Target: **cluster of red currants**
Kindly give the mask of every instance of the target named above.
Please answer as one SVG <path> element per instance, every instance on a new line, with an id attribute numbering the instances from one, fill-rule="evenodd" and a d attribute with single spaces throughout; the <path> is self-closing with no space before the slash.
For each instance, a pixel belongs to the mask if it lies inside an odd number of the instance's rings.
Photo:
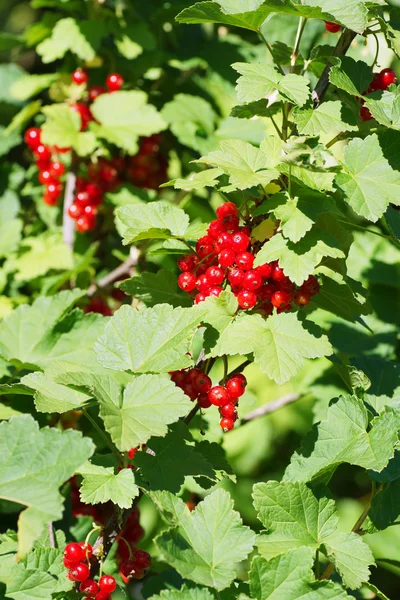
<path id="1" fill-rule="evenodd" d="M 240 397 L 244 394 L 247 383 L 246 378 L 240 373 L 229 378 L 223 386 L 219 385 L 213 386 L 211 378 L 196 367 L 191 369 L 175 371 L 170 373 L 172 381 L 193 401 L 197 400 L 198 407 L 206 409 L 213 405 L 218 407 L 221 416 L 220 425 L 224 432 L 230 431 L 233 427 L 238 415 L 236 407 Z"/>
<path id="2" fill-rule="evenodd" d="M 84 600 L 110 600 L 112 592 L 114 592 L 117 586 L 115 578 L 109 575 L 102 575 L 97 582 L 90 577 L 90 560 L 93 550 L 90 544 L 83 542 L 78 543 L 72 542 L 67 545 L 64 551 L 64 566 L 69 570 L 68 577 L 73 582 L 79 583 L 79 592 L 86 595 Z"/>
<path id="3" fill-rule="evenodd" d="M 147 552 L 137 549 L 136 544 L 143 538 L 144 532 L 139 521 L 140 515 L 139 510 L 136 506 L 130 514 L 124 527 L 117 539 L 118 546 L 117 551 L 118 567 L 121 577 L 126 584 L 131 579 L 142 579 L 145 574 L 145 570 L 148 569 L 151 563 L 151 556 Z M 130 461 L 132 460 L 137 449 L 132 449 L 129 454 Z"/>
<path id="4" fill-rule="evenodd" d="M 363 95 L 372 93 L 376 91 L 383 91 L 387 90 L 390 85 L 395 84 L 397 80 L 395 72 L 391 68 L 386 68 L 378 73 L 374 73 L 373 80 L 368 89 L 363 94 Z M 374 118 L 371 113 L 369 109 L 364 105 L 365 101 L 363 99 L 359 99 L 362 106 L 360 110 L 360 116 L 363 121 L 368 121 Z"/>
<path id="5" fill-rule="evenodd" d="M 178 278 L 178 286 L 193 296 L 196 304 L 203 301 L 210 296 L 219 296 L 228 281 L 238 302 L 239 308 L 243 310 L 253 309 L 265 316 L 272 314 L 274 306 L 279 312 L 291 310 L 293 301 L 297 306 L 306 306 L 310 301 L 312 296 L 319 292 L 318 280 L 312 276 L 298 289 L 284 273 L 277 261 L 253 268 L 255 256 L 252 246 L 250 229 L 239 225 L 239 216 L 237 207 L 231 202 L 226 202 L 217 209 L 217 219 L 210 223 L 206 235 L 199 239 L 196 245 L 196 253 L 184 256 L 178 260 L 178 267 L 182 272 Z"/>

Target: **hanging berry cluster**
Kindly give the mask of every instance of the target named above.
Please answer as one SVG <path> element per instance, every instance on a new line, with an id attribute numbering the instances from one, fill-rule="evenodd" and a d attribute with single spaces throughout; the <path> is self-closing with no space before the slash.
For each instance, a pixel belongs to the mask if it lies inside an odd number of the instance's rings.
<path id="1" fill-rule="evenodd" d="M 68 211 L 69 216 L 76 221 L 76 228 L 81 234 L 95 229 L 99 207 L 103 202 L 105 193 L 113 191 L 125 182 L 147 189 L 157 189 L 167 178 L 168 161 L 160 150 L 162 136 L 155 135 L 141 139 L 138 153 L 134 156 L 107 158 L 102 157 L 95 162 L 75 158 L 77 175 L 74 200 Z M 50 206 L 56 206 L 62 194 L 63 186 L 62 178 L 66 170 L 66 165 L 62 162 L 61 155 L 70 153 L 71 148 L 50 147 L 41 142 L 41 128 L 33 127 L 26 131 L 24 139 L 34 156 L 39 171 L 38 180 L 44 187 L 43 201 Z M 105 87 L 94 85 L 82 92 L 82 101 L 68 104 L 71 111 L 79 113 L 81 121 L 81 131 L 85 130 L 94 119 L 89 106 L 101 94 L 112 93 L 121 89 L 125 82 L 120 74 L 114 73 L 107 76 Z M 72 82 L 80 86 L 86 86 L 89 79 L 88 72 L 78 68 L 72 75 Z M 68 156 L 66 162 L 71 161 Z"/>
<path id="2" fill-rule="evenodd" d="M 243 310 L 255 309 L 266 317 L 273 313 L 274 306 L 279 312 L 292 310 L 292 302 L 299 307 L 309 304 L 312 296 L 319 292 L 319 283 L 313 275 L 299 287 L 295 286 L 285 274 L 276 261 L 253 268 L 255 257 L 255 250 L 252 245 L 250 229 L 240 225 L 238 210 L 233 202 L 226 202 L 217 209 L 217 219 L 210 223 L 206 235 L 199 239 L 196 245 L 196 253 L 184 256 L 178 260 L 178 267 L 182 272 L 178 278 L 178 284 L 181 289 L 192 295 L 196 304 L 203 301 L 210 296 L 219 296 L 228 283 L 237 299 L 239 308 Z"/>
<path id="3" fill-rule="evenodd" d="M 68 577 L 70 580 L 79 584 L 79 592 L 86 595 L 85 598 L 88 600 L 92 599 L 97 600 L 110 600 L 112 592 L 114 592 L 117 586 L 115 578 L 109 575 L 102 575 L 97 582 L 90 577 L 90 560 L 93 550 L 90 544 L 83 542 L 78 543 L 72 542 L 67 545 L 64 551 L 64 566 L 69 570 Z"/>
<path id="4" fill-rule="evenodd" d="M 228 379 L 224 385 L 219 385 L 213 386 L 211 378 L 196 367 L 191 369 L 175 371 L 170 373 L 172 381 L 183 390 L 186 395 L 193 401 L 197 401 L 198 406 L 203 409 L 206 409 L 213 405 L 218 407 L 221 416 L 220 425 L 224 432 L 232 430 L 238 417 L 237 407 L 240 397 L 244 394 L 247 383 L 245 376 L 241 374 L 235 375 Z"/>
<path id="5" fill-rule="evenodd" d="M 389 68 L 387 68 L 378 73 L 374 73 L 373 80 L 370 85 L 368 89 L 363 93 L 363 95 L 372 93 L 378 91 L 383 91 L 387 90 L 390 85 L 395 84 L 397 79 L 394 70 Z M 362 106 L 360 110 L 360 116 L 363 121 L 368 121 L 374 118 L 368 108 L 364 106 L 365 100 L 363 99 L 359 99 Z"/>
<path id="6" fill-rule="evenodd" d="M 139 521 L 140 515 L 139 510 L 136 506 L 130 514 L 126 523 L 117 540 L 117 551 L 118 569 L 123 580 L 126 584 L 130 579 L 142 579 L 145 574 L 145 570 L 151 565 L 151 556 L 146 552 L 137 548 L 137 545 L 143 537 L 144 533 Z M 128 455 L 133 458 L 135 450 Z"/>

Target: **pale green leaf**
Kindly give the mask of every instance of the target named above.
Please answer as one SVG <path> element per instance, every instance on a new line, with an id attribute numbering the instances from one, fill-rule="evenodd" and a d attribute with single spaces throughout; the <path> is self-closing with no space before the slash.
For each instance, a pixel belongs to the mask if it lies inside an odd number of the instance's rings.
<path id="1" fill-rule="evenodd" d="M 28 99 L 46 89 L 59 77 L 59 73 L 51 73 L 49 74 L 43 74 L 39 75 L 33 74 L 24 74 L 14 82 L 10 89 L 12 96 L 19 100 L 24 101 L 28 100 Z"/>
<path id="2" fill-rule="evenodd" d="M 67 51 L 71 51 L 84 61 L 92 61 L 95 57 L 95 50 L 83 34 L 79 25 L 75 19 L 67 17 L 58 21 L 53 29 L 51 37 L 46 39 L 38 45 L 36 50 L 41 57 L 44 63 L 50 63 L 63 57 Z"/>
<path id="3" fill-rule="evenodd" d="M 370 574 L 369 565 L 375 565 L 374 557 L 370 548 L 357 533 L 349 532 L 336 532 L 336 534 L 330 537 L 325 544 L 326 552 L 328 556 L 334 563 L 337 570 L 341 576 L 346 587 L 352 589 L 356 589 L 360 587 L 362 583 L 369 580 Z"/>
<path id="4" fill-rule="evenodd" d="M 36 408 L 38 412 L 53 413 L 61 413 L 76 409 L 76 408 L 84 405 L 91 396 L 82 392 L 75 390 L 54 382 L 52 378 L 46 374 L 41 372 L 37 372 L 26 375 L 21 378 L 21 383 L 31 389 L 35 391 L 34 396 Z"/>
<path id="5" fill-rule="evenodd" d="M 0 497 L 16 502 L 28 507 L 19 517 L 19 554 L 24 555 L 30 550 L 35 539 L 41 535 L 46 523 L 59 520 L 62 515 L 63 499 L 58 490 L 59 486 L 70 478 L 81 465 L 93 454 L 94 446 L 90 438 L 83 438 L 80 432 L 69 430 L 63 431 L 53 428 L 45 428 L 39 431 L 39 426 L 30 415 L 22 415 L 0 423 L 0 452 L 3 460 L 0 466 Z"/>
<path id="6" fill-rule="evenodd" d="M 252 550 L 255 536 L 248 527 L 244 527 L 239 514 L 233 508 L 233 502 L 227 492 L 221 489 L 207 496 L 196 508 L 192 514 L 180 499 L 174 499 L 177 510 L 175 514 L 176 526 L 156 538 L 156 544 L 164 560 L 179 572 L 181 576 L 194 582 L 221 590 L 229 586 L 236 576 L 235 564 L 245 559 Z"/>
<path id="7" fill-rule="evenodd" d="M 44 235 L 33 237 L 26 237 L 23 241 L 23 252 L 10 258 L 6 263 L 7 270 L 16 272 L 14 276 L 17 281 L 29 281 L 47 273 L 51 270 L 68 270 L 73 268 L 73 253 L 66 243 L 64 243 L 59 233 L 49 233 Z"/>
<path id="8" fill-rule="evenodd" d="M 163 304 L 140 311 L 126 305 L 122 306 L 109 321 L 105 327 L 104 334 L 96 343 L 95 348 L 100 364 L 110 369 L 125 370 L 136 372 L 166 372 L 187 367 L 192 363 L 192 359 L 186 354 L 190 348 L 190 344 L 196 329 L 200 323 L 204 314 L 204 308 L 199 307 L 183 308 L 174 308 L 169 305 Z"/>
<path id="9" fill-rule="evenodd" d="M 206 152 L 216 144 L 213 137 L 216 121 L 216 115 L 211 105 L 203 98 L 187 94 L 178 94 L 169 102 L 165 104 L 161 112 L 161 115 L 181 144 L 185 145 L 201 153 Z"/>
<path id="10" fill-rule="evenodd" d="M 129 509 L 132 505 L 132 501 L 139 493 L 139 489 L 135 483 L 134 473 L 131 469 L 125 468 L 114 475 L 114 468 L 107 468 L 91 464 L 92 463 L 88 462 L 79 469 L 79 473 L 84 477 L 80 489 L 80 497 L 82 502 L 93 505 L 110 501 L 121 508 Z"/>
<path id="11" fill-rule="evenodd" d="M 184 237 L 189 225 L 189 217 L 183 210 L 173 205 L 166 201 L 156 201 L 148 204 L 130 205 L 119 207 L 116 212 L 116 223 L 118 231 L 123 239 L 123 243 L 127 244 L 146 239 L 167 239 L 174 236 L 179 237 Z"/>
<path id="12" fill-rule="evenodd" d="M 215 187 L 219 182 L 219 176 L 223 174 L 223 170 L 218 168 L 211 169 L 207 169 L 200 172 L 192 174 L 186 179 L 179 178 L 165 184 L 160 187 L 166 187 L 173 185 L 175 189 L 194 190 L 203 189 L 206 187 Z"/>
<path id="13" fill-rule="evenodd" d="M 7 585 L 6 592 L 6 597 L 16 600 L 52 600 L 52 594 L 56 591 L 57 585 L 57 580 L 48 573 L 35 569 L 28 569 L 21 563 L 12 566 L 10 581 Z"/>
<path id="14" fill-rule="evenodd" d="M 221 293 L 219 297 L 208 297 L 203 305 L 207 312 L 203 320 L 205 322 L 211 325 L 217 332 L 222 332 L 230 324 L 238 309 L 238 304 L 237 299 L 234 294 L 226 290 Z"/>
<path id="15" fill-rule="evenodd" d="M 294 113 L 295 120 L 299 133 L 312 136 L 336 132 L 353 131 L 357 130 L 356 121 L 351 112 L 346 110 L 343 104 L 339 101 L 327 101 L 318 106 L 317 109 L 309 108 L 298 110 Z"/>
<path id="16" fill-rule="evenodd" d="M 190 588 L 185 585 L 179 590 L 165 590 L 161 591 L 159 595 L 152 595 L 149 600 L 215 600 L 214 596 L 208 589 L 204 588 L 192 587 Z"/>
<path id="17" fill-rule="evenodd" d="M 72 147 L 80 156 L 84 156 L 93 152 L 97 144 L 95 136 L 90 132 L 81 132 L 81 118 L 79 114 L 63 104 L 57 104 L 44 107 L 43 112 L 47 118 L 41 129 L 42 133 L 41 138 L 44 144 L 55 145 L 61 147 Z"/>
<path id="18" fill-rule="evenodd" d="M 377 134 L 373 134 L 363 139 L 354 139 L 349 143 L 344 152 L 343 172 L 336 176 L 336 183 L 343 191 L 351 207 L 356 213 L 365 218 L 375 222 L 383 215 L 390 203 L 400 206 L 400 173 L 392 168 L 383 154 Z"/>

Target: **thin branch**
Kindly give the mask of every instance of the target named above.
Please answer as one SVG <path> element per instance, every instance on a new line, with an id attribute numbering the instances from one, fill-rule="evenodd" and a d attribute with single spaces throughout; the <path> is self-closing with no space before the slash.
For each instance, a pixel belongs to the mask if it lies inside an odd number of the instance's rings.
<path id="1" fill-rule="evenodd" d="M 123 460 L 121 456 L 112 442 L 108 437 L 105 432 L 100 427 L 97 423 L 95 419 L 89 414 L 85 407 L 82 407 L 82 411 L 97 432 L 111 451 L 119 464 L 123 467 Z"/>
<path id="2" fill-rule="evenodd" d="M 300 43 L 303 32 L 307 21 L 304 17 L 300 17 L 293 50 L 292 52 L 290 64 L 290 72 L 293 73 L 295 69 L 295 66 L 297 61 Z"/>
<path id="3" fill-rule="evenodd" d="M 320 104 L 330 84 L 329 75 L 332 64 L 328 63 L 316 85 L 313 95 L 314 101 L 316 105 Z M 333 52 L 333 57 L 339 57 L 345 55 L 357 34 L 349 29 L 345 29 L 341 35 Z"/>
<path id="4" fill-rule="evenodd" d="M 93 296 L 97 290 L 104 288 L 110 285 L 121 278 L 122 276 L 131 274 L 131 269 L 137 265 L 139 256 L 139 250 L 134 246 L 131 247 L 130 256 L 124 262 L 109 273 L 98 281 L 99 282 L 94 283 L 89 287 L 88 294 L 89 297 Z"/>
<path id="5" fill-rule="evenodd" d="M 63 239 L 64 243 L 68 245 L 72 251 L 73 250 L 75 237 L 75 224 L 74 220 L 69 217 L 68 211 L 73 202 L 74 198 L 74 193 L 76 180 L 76 176 L 71 171 L 67 175 L 64 198 L 63 213 Z"/>
<path id="6" fill-rule="evenodd" d="M 54 532 L 54 530 L 52 522 L 49 522 L 48 525 L 49 542 L 50 548 L 56 548 Z"/>
<path id="7" fill-rule="evenodd" d="M 295 402 L 301 398 L 301 394 L 291 393 L 286 395 L 256 409 L 245 415 L 242 419 L 242 423 L 245 423 L 261 417 L 272 413 L 282 408 Z"/>

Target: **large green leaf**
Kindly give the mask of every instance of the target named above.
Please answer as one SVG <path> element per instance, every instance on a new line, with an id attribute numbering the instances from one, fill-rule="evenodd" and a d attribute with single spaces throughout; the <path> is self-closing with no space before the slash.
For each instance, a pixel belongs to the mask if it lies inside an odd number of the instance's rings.
<path id="1" fill-rule="evenodd" d="M 74 409 L 83 405 L 89 400 L 91 396 L 83 392 L 72 389 L 55 382 L 49 375 L 41 372 L 36 372 L 26 375 L 21 378 L 21 383 L 34 391 L 35 406 L 38 412 L 53 413 L 63 413 Z"/>
<path id="2" fill-rule="evenodd" d="M 313 553 L 311 549 L 300 548 L 291 550 L 284 554 L 267 561 L 259 557 L 254 559 L 250 574 L 250 587 L 252 598 L 259 600 L 313 600 L 331 599 L 336 600 L 345 600 L 351 598 L 339 585 L 332 582 L 315 581 L 313 570 Z"/>
<path id="3" fill-rule="evenodd" d="M 88 131 L 84 132 L 80 132 L 81 124 L 81 117 L 76 111 L 72 111 L 68 106 L 61 104 L 57 104 L 44 107 L 43 112 L 47 118 L 41 129 L 42 129 L 41 140 L 48 145 L 54 145 L 62 147 L 72 147 L 81 157 L 92 153 L 96 147 L 96 139 L 93 133 Z"/>
<path id="4" fill-rule="evenodd" d="M 80 432 L 69 430 L 63 431 L 53 428 L 45 428 L 39 431 L 39 426 L 30 415 L 12 417 L 9 421 L 0 423 L 0 443 L 2 462 L 0 469 L 0 497 L 29 507 L 21 513 L 18 523 L 18 546 L 20 555 L 25 555 L 32 547 L 34 542 L 41 534 L 47 522 L 59 520 L 62 515 L 63 499 L 58 490 L 59 486 L 70 478 L 76 471 L 94 452 L 94 446 L 90 438 L 83 438 Z"/>
<path id="5" fill-rule="evenodd" d="M 135 478 L 132 470 L 127 468 L 123 469 L 114 475 L 114 469 L 95 465 L 87 462 L 79 469 L 79 473 L 84 477 L 80 489 L 81 502 L 92 505 L 100 503 L 105 503 L 110 501 L 121 508 L 129 509 L 132 505 L 132 500 L 139 494 L 139 490 L 135 482 Z"/>
<path id="6" fill-rule="evenodd" d="M 349 143 L 344 152 L 343 172 L 336 176 L 336 183 L 343 191 L 350 205 L 356 213 L 365 218 L 375 222 L 385 213 L 389 203 L 400 205 L 400 172 L 393 170 L 383 153 L 377 135 L 373 134 L 363 139 L 354 139 Z"/>
<path id="7" fill-rule="evenodd" d="M 285 474 L 285 481 L 309 481 L 322 476 L 329 479 L 336 467 L 343 463 L 349 463 L 379 472 L 382 471 L 394 454 L 394 448 L 397 441 L 397 434 L 400 427 L 400 417 L 392 408 L 388 407 L 369 424 L 368 411 L 364 404 L 360 399 L 346 395 L 329 406 L 326 419 L 314 427 L 304 440 L 300 451 L 294 454 Z"/>
<path id="8" fill-rule="evenodd" d="M 239 514 L 233 510 L 233 502 L 227 492 L 221 489 L 207 496 L 191 514 L 182 500 L 169 494 L 169 501 L 174 511 L 174 520 L 177 526 L 168 530 L 156 538 L 156 544 L 164 560 L 178 571 L 182 577 L 203 585 L 214 587 L 218 590 L 226 589 L 235 578 L 235 563 L 245 559 L 252 550 L 255 536 L 248 527 L 244 527 Z"/>
<path id="9" fill-rule="evenodd" d="M 123 239 L 123 244 L 129 244 L 146 239 L 167 239 L 171 237 L 184 237 L 189 225 L 189 217 L 183 210 L 165 201 L 157 201 L 147 204 L 138 204 L 119 207 L 116 212 L 116 223 L 118 231 Z"/>
<path id="10" fill-rule="evenodd" d="M 311 136 L 336 132 L 353 131 L 357 130 L 356 120 L 351 112 L 339 101 L 328 101 L 323 103 L 316 108 L 306 108 L 301 110 L 297 110 L 294 114 L 295 122 L 297 126 L 299 133 L 303 135 L 311 135 Z"/>
<path id="11" fill-rule="evenodd" d="M 51 600 L 57 588 L 57 580 L 49 573 L 36 569 L 28 569 L 21 563 L 12 566 L 10 574 L 11 580 L 7 585 L 6 594 L 5 598 L 12 598 L 15 600 Z"/>
<path id="12" fill-rule="evenodd" d="M 257 148 L 248 143 L 238 140 L 227 140 L 221 142 L 220 149 L 209 153 L 208 155 L 198 160 L 200 162 L 219 167 L 229 176 L 230 183 L 235 187 L 242 190 L 259 185 L 265 186 L 280 175 L 277 170 L 268 167 L 268 157 L 263 148 Z"/>
<path id="13" fill-rule="evenodd" d="M 111 94 L 102 94 L 95 100 L 91 106 L 92 113 L 99 125 L 93 124 L 92 128 L 96 135 L 132 154 L 137 154 L 139 136 L 148 136 L 160 132 L 166 128 L 166 124 L 154 106 L 147 103 L 147 94 L 141 91 L 119 91 Z"/>
<path id="14" fill-rule="evenodd" d="M 302 367 L 306 358 L 316 358 L 332 354 L 332 348 L 326 336 L 315 337 L 305 329 L 298 319 L 295 313 L 272 314 L 267 320 L 258 315 L 243 315 L 233 321 L 222 333 L 218 341 L 211 351 L 211 356 L 234 355 L 245 355 L 253 353 L 255 361 L 263 372 L 279 384 L 283 384 L 296 374 Z"/>
<path id="15" fill-rule="evenodd" d="M 283 98 L 299 106 L 303 106 L 306 102 L 310 95 L 309 86 L 309 81 L 304 77 L 294 74 L 282 75 L 271 65 L 240 63 L 235 63 L 231 66 L 241 75 L 238 80 L 236 89 L 238 99 L 240 103 L 250 103 L 264 98 L 276 91 L 278 91 Z"/>
<path id="16" fill-rule="evenodd" d="M 192 363 L 192 359 L 187 354 L 196 328 L 200 323 L 205 310 L 203 307 L 175 308 L 166 304 L 161 304 L 154 307 L 139 311 L 127 305 L 122 306 L 107 323 L 104 332 L 95 345 L 95 349 L 100 363 L 105 367 L 118 370 L 129 370 L 135 372 L 156 372 L 160 373 L 187 367 Z"/>
<path id="17" fill-rule="evenodd" d="M 190 588 L 185 585 L 179 590 L 165 590 L 161 591 L 159 595 L 152 595 L 149 600 L 215 600 L 215 596 L 206 588 L 190 587 Z"/>

